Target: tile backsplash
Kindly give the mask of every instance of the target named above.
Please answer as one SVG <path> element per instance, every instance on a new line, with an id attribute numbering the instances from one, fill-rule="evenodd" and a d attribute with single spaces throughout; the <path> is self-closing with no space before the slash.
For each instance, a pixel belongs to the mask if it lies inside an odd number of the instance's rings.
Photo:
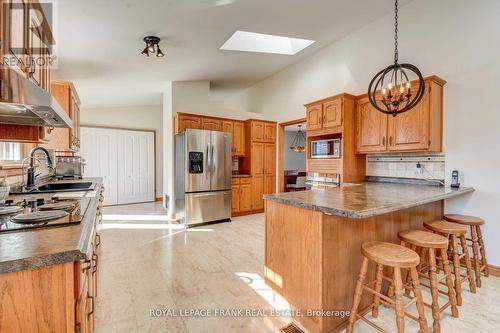
<path id="1" fill-rule="evenodd" d="M 438 180 L 445 180 L 445 156 L 442 154 L 423 154 L 419 155 L 415 154 L 392 154 L 390 155 L 371 155 L 367 156 L 366 169 L 366 175 L 369 176 L 381 177 L 402 178 Z M 417 172 L 417 163 L 421 163 L 422 167 L 421 173 Z"/>

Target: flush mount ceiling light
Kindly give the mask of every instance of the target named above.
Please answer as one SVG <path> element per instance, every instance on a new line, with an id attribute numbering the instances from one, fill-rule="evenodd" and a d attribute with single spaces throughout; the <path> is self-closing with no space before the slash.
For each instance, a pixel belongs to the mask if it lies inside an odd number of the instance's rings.
<path id="1" fill-rule="evenodd" d="M 219 48 L 222 50 L 267 53 L 290 55 L 294 55 L 314 43 L 316 41 L 303 39 L 286 37 L 273 35 L 242 31 L 237 31 Z"/>
<path id="2" fill-rule="evenodd" d="M 306 140 L 304 132 L 302 132 L 302 126 L 300 123 L 298 126 L 298 131 L 294 138 L 290 147 L 291 150 L 298 153 L 302 153 L 305 152 L 305 146 Z"/>
<path id="3" fill-rule="evenodd" d="M 425 84 L 421 72 L 416 66 L 407 63 L 399 64 L 398 53 L 398 1 L 395 1 L 395 31 L 394 38 L 395 42 L 394 63 L 381 71 L 373 78 L 369 85 L 368 94 L 370 102 L 378 111 L 395 116 L 401 113 L 408 111 L 418 104 L 422 98 L 425 90 Z M 418 87 L 412 87 L 410 82 L 412 78 L 418 78 Z"/>
<path id="4" fill-rule="evenodd" d="M 145 49 L 140 53 L 142 54 L 149 57 L 151 53 L 152 54 L 156 54 L 157 57 L 164 57 L 164 53 L 161 50 L 159 44 L 160 40 L 161 39 L 155 36 L 147 36 L 143 39 L 146 45 Z"/>

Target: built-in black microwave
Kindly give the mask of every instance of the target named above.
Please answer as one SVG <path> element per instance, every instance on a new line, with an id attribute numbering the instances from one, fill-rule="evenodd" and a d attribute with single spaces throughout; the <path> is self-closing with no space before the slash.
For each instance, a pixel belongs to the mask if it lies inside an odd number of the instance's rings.
<path id="1" fill-rule="evenodd" d="M 328 158 L 341 158 L 341 139 L 326 139 L 322 140 L 311 141 L 311 158 L 315 159 Z"/>

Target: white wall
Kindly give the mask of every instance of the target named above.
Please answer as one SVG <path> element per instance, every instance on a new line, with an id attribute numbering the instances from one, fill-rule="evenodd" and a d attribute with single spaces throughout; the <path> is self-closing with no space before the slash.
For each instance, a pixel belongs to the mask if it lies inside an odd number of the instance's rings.
<path id="1" fill-rule="evenodd" d="M 463 175 L 462 184 L 477 189 L 473 194 L 447 201 L 446 210 L 450 212 L 467 213 L 481 216 L 487 220 L 484 231 L 489 259 L 492 264 L 500 266 L 500 223 L 496 223 L 500 215 L 500 181 L 498 177 L 500 162 L 498 147 L 500 140 L 500 112 L 498 104 L 500 69 L 500 19 L 500 1 L 494 0 L 471 1 L 467 0 L 419 0 L 411 2 L 400 9 L 399 50 L 401 62 L 409 62 L 417 65 L 424 75 L 438 74 L 448 82 L 445 87 L 445 105 L 444 138 L 446 158 L 446 175 L 449 181 L 451 170 L 458 169 Z M 372 77 L 378 70 L 391 63 L 393 55 L 393 18 L 391 14 L 355 32 L 309 57 L 257 84 L 249 89 L 228 99 L 225 103 L 239 109 L 261 113 L 267 117 L 281 121 L 299 118 L 305 115 L 303 103 L 342 92 L 364 93 Z"/>
<path id="2" fill-rule="evenodd" d="M 301 153 L 293 152 L 290 148 L 297 133 L 297 131 L 285 131 L 284 144 L 284 170 L 291 170 L 306 171 L 306 152 Z"/>
<path id="3" fill-rule="evenodd" d="M 163 143 L 162 110 L 162 106 L 138 106 L 136 107 L 97 108 L 95 109 L 83 109 L 81 112 L 81 124 L 84 126 L 94 126 L 113 127 L 131 129 L 156 130 L 156 157 L 155 169 L 156 177 L 156 197 L 162 196 L 163 190 Z"/>

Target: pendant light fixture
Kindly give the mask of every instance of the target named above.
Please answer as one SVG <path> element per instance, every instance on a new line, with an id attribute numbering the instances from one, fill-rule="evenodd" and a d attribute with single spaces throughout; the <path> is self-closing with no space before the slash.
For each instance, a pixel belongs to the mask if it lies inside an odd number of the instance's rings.
<path id="1" fill-rule="evenodd" d="M 157 57 L 164 57 L 164 53 L 161 50 L 159 44 L 160 40 L 161 39 L 155 36 L 147 36 L 143 39 L 146 45 L 146 46 L 142 52 L 140 53 L 148 57 L 152 54 L 156 54 Z"/>
<path id="2" fill-rule="evenodd" d="M 394 38 L 395 42 L 394 63 L 381 71 L 373 78 L 369 85 L 368 92 L 369 100 L 373 107 L 382 113 L 389 114 L 396 116 L 401 113 L 408 111 L 418 104 L 422 98 L 425 90 L 425 85 L 424 80 L 420 71 L 416 66 L 406 63 L 400 64 L 398 56 L 398 0 L 395 0 L 395 31 Z M 418 78 L 418 84 L 413 86 L 410 82 L 413 79 Z"/>
<path id="3" fill-rule="evenodd" d="M 304 132 L 302 130 L 302 124 L 298 124 L 298 131 L 294 138 L 290 147 L 291 150 L 298 153 L 302 153 L 305 152 L 305 148 L 306 140 Z"/>

